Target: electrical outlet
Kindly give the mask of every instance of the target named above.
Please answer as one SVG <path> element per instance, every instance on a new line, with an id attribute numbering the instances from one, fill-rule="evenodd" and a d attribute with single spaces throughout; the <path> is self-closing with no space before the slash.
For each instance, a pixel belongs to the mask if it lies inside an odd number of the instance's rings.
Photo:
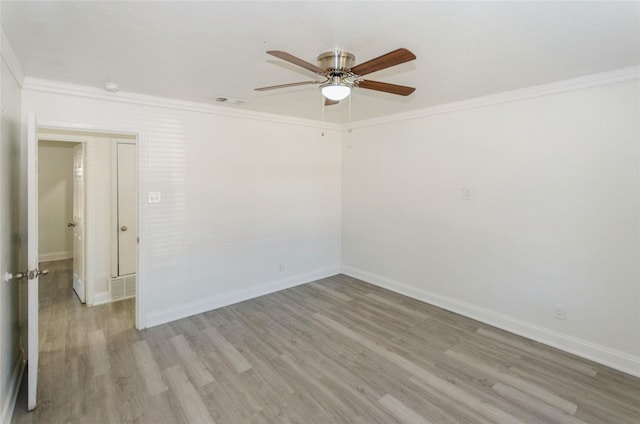
<path id="1" fill-rule="evenodd" d="M 554 317 L 557 319 L 561 320 L 565 320 L 566 318 L 566 312 L 565 305 L 561 304 L 555 304 L 554 307 Z"/>
<path id="2" fill-rule="evenodd" d="M 461 186 L 461 196 L 462 200 L 472 200 L 473 198 L 472 191 L 471 187 L 467 186 L 463 186 L 462 188 Z"/>

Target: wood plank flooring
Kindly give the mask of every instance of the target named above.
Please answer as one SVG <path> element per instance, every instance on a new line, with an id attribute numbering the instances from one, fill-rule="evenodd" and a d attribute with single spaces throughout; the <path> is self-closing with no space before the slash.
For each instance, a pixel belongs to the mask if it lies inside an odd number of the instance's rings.
<path id="1" fill-rule="evenodd" d="M 134 330 L 132 299 L 91 308 L 81 307 L 71 288 L 71 261 L 48 263 L 51 273 L 41 280 L 39 408 L 28 414 L 23 386 L 12 422 L 17 423 L 368 423 L 640 423 L 640 379 L 625 374 L 377 287 L 340 275 L 142 331 Z"/>

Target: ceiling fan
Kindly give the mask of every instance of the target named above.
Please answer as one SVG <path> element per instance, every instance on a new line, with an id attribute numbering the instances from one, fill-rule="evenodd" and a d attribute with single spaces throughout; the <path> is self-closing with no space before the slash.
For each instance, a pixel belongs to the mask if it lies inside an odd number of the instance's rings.
<path id="1" fill-rule="evenodd" d="M 356 87 L 379 91 L 398 95 L 407 96 L 414 92 L 416 88 L 363 79 L 362 76 L 403 63 L 416 59 L 415 55 L 407 49 L 401 48 L 355 66 L 355 56 L 351 53 L 339 50 L 322 53 L 317 58 L 318 66 L 314 65 L 288 53 L 281 51 L 267 51 L 266 53 L 308 70 L 324 78 L 324 80 L 319 80 L 299 82 L 256 88 L 255 91 L 264 91 L 288 87 L 315 84 L 320 84 L 321 90 L 324 97 L 326 106 L 336 104 L 350 95 L 352 88 Z"/>

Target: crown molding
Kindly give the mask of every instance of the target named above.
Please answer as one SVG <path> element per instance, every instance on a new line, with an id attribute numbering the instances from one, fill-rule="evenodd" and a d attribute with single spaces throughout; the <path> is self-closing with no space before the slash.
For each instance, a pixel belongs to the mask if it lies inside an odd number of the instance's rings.
<path id="1" fill-rule="evenodd" d="M 22 71 L 10 45 L 5 49 L 5 37 L 3 32 L 2 43 L 2 54 L 14 75 L 24 89 L 28 90 L 82 97 L 114 102 L 134 104 L 196 112 L 239 118 L 249 119 L 331 130 L 348 130 L 427 117 L 444 113 L 448 113 L 566 92 L 638 79 L 640 78 L 640 66 L 631 67 L 570 79 L 493 94 L 377 118 L 361 120 L 343 124 L 331 123 L 323 123 L 319 121 L 238 109 L 231 109 L 211 104 L 145 95 L 129 92 L 108 93 L 98 88 L 27 77 L 23 76 Z"/>
<path id="2" fill-rule="evenodd" d="M 635 80 L 640 78 L 640 65 L 606 72 L 534 86 L 453 102 L 407 112 L 376 118 L 357 121 L 343 125 L 343 129 L 348 130 L 427 117 L 440 114 L 454 112 L 497 104 L 539 97 L 621 82 Z"/>
<path id="3" fill-rule="evenodd" d="M 5 30 L 1 30 L 0 37 L 0 55 L 7 65 L 11 73 L 17 82 L 20 87 L 23 87 L 25 76 L 20 63 L 4 31 Z"/>
<path id="4" fill-rule="evenodd" d="M 95 99 L 105 101 L 140 105 L 211 114 L 215 115 L 271 122 L 329 130 L 339 130 L 343 128 L 341 124 L 330 123 L 281 115 L 237 109 L 232 109 L 220 106 L 197 102 L 186 101 L 169 98 L 152 96 L 123 91 L 111 93 L 99 88 L 28 77 L 23 82 L 23 89 L 33 91 L 58 94 Z"/>

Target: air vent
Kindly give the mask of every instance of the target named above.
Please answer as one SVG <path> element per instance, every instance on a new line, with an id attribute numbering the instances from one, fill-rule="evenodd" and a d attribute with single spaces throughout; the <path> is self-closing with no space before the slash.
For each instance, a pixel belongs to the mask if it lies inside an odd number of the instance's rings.
<path id="1" fill-rule="evenodd" d="M 230 97 L 219 96 L 215 98 L 216 102 L 224 103 L 237 104 L 242 104 L 247 103 L 247 100 L 245 99 L 234 98 Z"/>
<path id="2" fill-rule="evenodd" d="M 110 285 L 109 289 L 110 299 L 112 301 L 124 299 L 134 297 L 136 293 L 136 274 L 118 277 L 110 279 Z"/>

